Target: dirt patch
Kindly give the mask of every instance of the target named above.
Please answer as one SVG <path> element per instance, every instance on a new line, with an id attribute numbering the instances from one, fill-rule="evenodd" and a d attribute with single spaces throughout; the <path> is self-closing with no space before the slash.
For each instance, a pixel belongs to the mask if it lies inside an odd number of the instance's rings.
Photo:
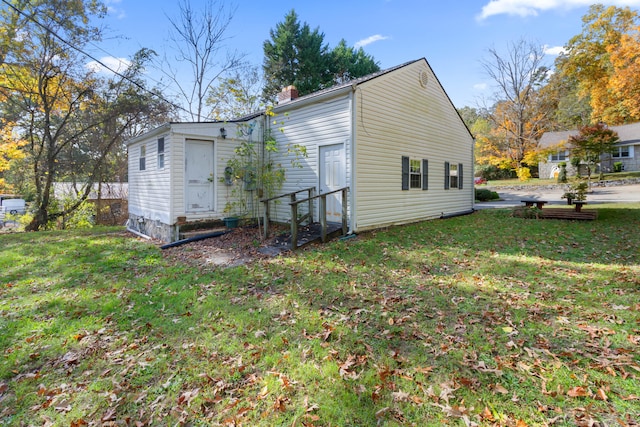
<path id="1" fill-rule="evenodd" d="M 169 248 L 163 250 L 163 255 L 176 262 L 196 267 L 215 268 L 226 268 L 245 264 L 255 260 L 273 257 L 289 250 L 283 236 L 284 230 L 274 230 L 274 236 L 264 240 L 261 235 L 262 229 L 255 227 L 240 227 L 230 230 L 222 235 Z"/>

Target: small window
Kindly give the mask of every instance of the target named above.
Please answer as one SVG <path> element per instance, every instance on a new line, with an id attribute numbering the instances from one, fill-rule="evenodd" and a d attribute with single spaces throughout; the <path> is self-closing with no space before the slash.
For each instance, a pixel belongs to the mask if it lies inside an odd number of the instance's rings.
<path id="1" fill-rule="evenodd" d="M 410 161 L 410 188 L 422 188 L 421 177 L 422 177 L 421 170 L 421 164 L 420 160 L 412 159 Z"/>
<path id="2" fill-rule="evenodd" d="M 146 170 L 146 145 L 142 145 L 140 148 L 139 168 L 139 170 L 143 171 Z"/>
<path id="3" fill-rule="evenodd" d="M 458 188 L 458 165 L 456 164 L 452 164 L 450 165 L 449 174 L 449 187 L 452 188 Z"/>
<path id="4" fill-rule="evenodd" d="M 448 162 L 445 162 L 444 187 L 446 189 L 456 188 L 461 189 L 463 188 L 463 163 L 456 164 L 452 164 Z"/>
<path id="5" fill-rule="evenodd" d="M 565 150 L 559 150 L 556 152 L 551 154 L 550 157 L 550 161 L 564 161 L 566 160 L 568 156 L 568 152 Z"/>
<path id="6" fill-rule="evenodd" d="M 424 159 L 421 160 L 417 159 L 411 159 L 406 156 L 402 156 L 402 190 L 419 189 L 428 190 L 428 160 Z"/>
<path id="7" fill-rule="evenodd" d="M 614 147 L 614 152 L 613 150 L 612 157 L 615 158 L 626 158 L 631 157 L 631 153 L 630 148 L 629 146 L 621 146 L 619 147 Z"/>
<path id="8" fill-rule="evenodd" d="M 162 169 L 164 168 L 165 160 L 165 143 L 164 138 L 159 138 L 157 142 L 157 153 L 158 165 L 158 169 Z"/>

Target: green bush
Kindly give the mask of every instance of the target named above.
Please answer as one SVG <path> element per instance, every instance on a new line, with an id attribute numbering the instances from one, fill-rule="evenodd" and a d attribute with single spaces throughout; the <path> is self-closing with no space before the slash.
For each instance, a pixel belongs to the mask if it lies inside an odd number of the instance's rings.
<path id="1" fill-rule="evenodd" d="M 476 187 L 475 192 L 475 199 L 479 201 L 484 201 L 495 200 L 499 199 L 499 196 L 497 192 L 486 189 L 477 189 Z"/>
<path id="2" fill-rule="evenodd" d="M 476 165 L 475 171 L 477 176 L 481 177 L 487 180 L 493 180 L 510 179 L 516 177 L 515 171 L 511 169 L 501 169 L 495 166 L 491 165 Z"/>
<path id="3" fill-rule="evenodd" d="M 613 171 L 617 173 L 620 172 L 622 172 L 623 168 L 623 163 L 621 162 L 615 162 L 613 165 Z"/>

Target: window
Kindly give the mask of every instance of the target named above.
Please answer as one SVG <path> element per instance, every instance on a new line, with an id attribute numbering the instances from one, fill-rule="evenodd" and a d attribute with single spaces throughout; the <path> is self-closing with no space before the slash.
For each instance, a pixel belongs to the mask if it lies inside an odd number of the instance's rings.
<path id="1" fill-rule="evenodd" d="M 456 188 L 461 189 L 463 188 L 463 164 L 452 164 L 448 162 L 445 162 L 445 166 L 444 187 L 446 189 Z"/>
<path id="2" fill-rule="evenodd" d="M 421 160 L 417 159 L 411 159 L 403 155 L 402 160 L 402 190 L 417 189 L 428 190 L 428 160 L 424 159 Z"/>
<path id="3" fill-rule="evenodd" d="M 410 188 L 421 188 L 421 164 L 420 160 L 412 159 L 410 161 Z"/>
<path id="4" fill-rule="evenodd" d="M 157 144 L 157 153 L 158 165 L 158 169 L 162 169 L 164 168 L 165 152 L 164 154 L 165 148 L 164 137 L 158 139 Z"/>
<path id="5" fill-rule="evenodd" d="M 612 153 L 612 157 L 615 158 L 627 158 L 632 156 L 632 147 L 628 146 L 621 146 L 617 147 L 614 147 L 614 151 Z"/>
<path id="6" fill-rule="evenodd" d="M 146 169 L 146 145 L 142 145 L 140 148 L 139 168 L 139 170 L 143 171 L 144 170 Z"/>
<path id="7" fill-rule="evenodd" d="M 568 156 L 568 152 L 564 150 L 559 150 L 555 153 L 551 154 L 549 160 L 552 161 L 562 161 L 566 160 Z"/>

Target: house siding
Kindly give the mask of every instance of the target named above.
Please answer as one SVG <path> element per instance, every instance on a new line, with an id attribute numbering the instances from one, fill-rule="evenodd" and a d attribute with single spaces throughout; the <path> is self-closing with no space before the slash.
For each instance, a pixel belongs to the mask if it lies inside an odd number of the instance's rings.
<path id="1" fill-rule="evenodd" d="M 232 157 L 240 140 L 233 137 L 238 134 L 236 124 L 224 124 L 228 136 L 226 140 L 219 137 L 220 123 L 172 123 L 165 132 L 151 132 L 148 137 L 142 137 L 129 144 L 129 185 L 130 193 L 128 226 L 132 229 L 146 235 L 166 241 L 173 241 L 178 239 L 177 221 L 181 216 L 188 222 L 194 221 L 222 219 L 226 215 L 223 211 L 226 203 L 232 201 L 232 187 L 220 182 L 219 178 L 224 172 L 228 159 Z M 187 213 L 185 207 L 185 156 L 186 144 L 188 140 L 211 142 L 214 158 L 214 166 L 212 171 L 214 182 L 214 202 L 212 211 L 194 213 Z M 157 143 L 159 137 L 165 138 L 165 153 L 164 168 L 158 170 Z M 141 145 L 146 145 L 146 171 L 139 170 L 140 149 Z"/>
<path id="2" fill-rule="evenodd" d="M 170 172 L 173 159 L 172 150 L 173 142 L 169 133 L 165 133 L 145 139 L 129 146 L 129 190 L 130 194 L 129 207 L 130 212 L 140 217 L 165 222 L 169 222 L 170 178 Z M 161 137 L 165 137 L 165 165 L 163 169 L 158 169 L 157 158 L 157 140 Z M 145 170 L 139 170 L 140 151 L 142 146 L 146 146 Z"/>
<path id="3" fill-rule="evenodd" d="M 387 225 L 404 223 L 468 211 L 473 208 L 473 140 L 426 61 L 419 61 L 404 68 L 359 85 L 356 92 L 357 108 L 355 116 L 357 145 L 355 151 L 356 173 L 355 180 L 356 216 L 354 229 L 358 231 Z M 402 190 L 402 155 L 418 160 L 428 160 L 428 190 L 418 189 Z M 444 189 L 445 162 L 464 164 L 463 188 Z M 428 77 L 426 88 L 420 87 L 419 76 L 421 72 L 426 72 Z"/>
<path id="4" fill-rule="evenodd" d="M 319 147 L 324 145 L 339 144 L 344 144 L 346 160 L 350 155 L 350 98 L 344 95 L 324 101 L 320 103 L 296 109 L 279 108 L 277 116 L 273 119 L 277 124 L 273 126 L 272 133 L 278 142 L 278 154 L 273 157 L 274 161 L 286 169 L 286 181 L 279 193 L 284 194 L 311 187 L 319 188 L 319 166 L 318 161 Z M 271 205 L 272 220 L 279 222 L 290 221 L 291 211 L 288 200 L 280 199 L 280 203 Z M 300 167 L 291 166 L 296 159 L 294 155 L 288 153 L 288 148 L 292 143 L 305 147 L 307 151 L 307 156 L 297 159 Z M 350 164 L 346 161 L 347 169 L 345 174 L 347 186 L 350 179 Z M 314 203 L 314 217 L 318 218 L 317 203 Z M 298 199 L 304 198 L 307 194 L 301 194 Z"/>

